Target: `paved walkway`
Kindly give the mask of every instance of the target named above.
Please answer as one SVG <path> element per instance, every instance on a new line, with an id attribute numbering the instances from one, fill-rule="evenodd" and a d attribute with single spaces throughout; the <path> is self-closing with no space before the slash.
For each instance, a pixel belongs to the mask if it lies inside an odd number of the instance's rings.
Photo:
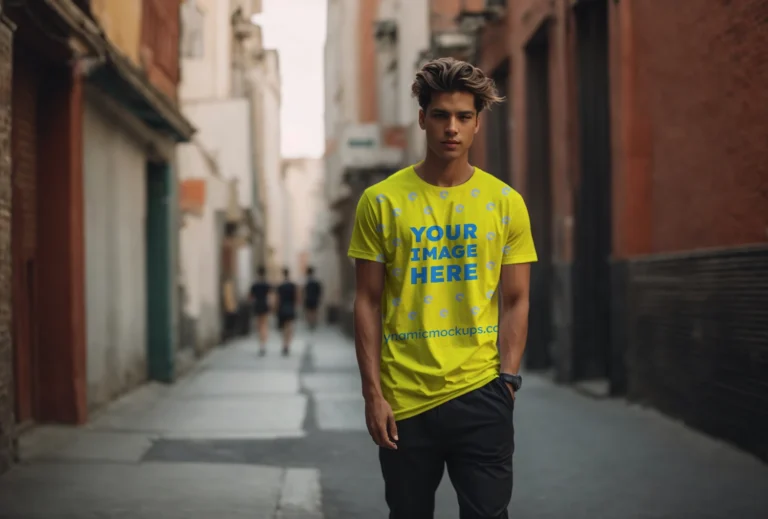
<path id="1" fill-rule="evenodd" d="M 387 517 L 375 448 L 365 430 L 359 380 L 352 343 L 328 328 L 310 339 L 301 331 L 291 358 L 280 358 L 276 335 L 265 358 L 258 357 L 255 340 L 241 340 L 214 351 L 184 380 L 171 387 L 148 385 L 113 405 L 84 428 L 43 427 L 23 439 L 26 462 L 0 478 L 0 518 L 183 518 L 383 519 Z M 527 376 L 516 405 L 516 480 L 510 517 L 553 519 L 688 519 L 765 519 L 768 515 L 768 467 L 731 447 L 698 434 L 654 412 L 627 405 L 623 400 L 594 400 L 534 376 Z M 446 476 L 438 492 L 436 518 L 458 518 L 455 497 Z"/>

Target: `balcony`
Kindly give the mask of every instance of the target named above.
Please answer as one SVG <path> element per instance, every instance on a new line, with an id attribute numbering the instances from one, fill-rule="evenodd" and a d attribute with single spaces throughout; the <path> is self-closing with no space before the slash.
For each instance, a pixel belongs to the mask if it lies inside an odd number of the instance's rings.
<path id="1" fill-rule="evenodd" d="M 405 149 L 386 146 L 383 140 L 380 126 L 376 124 L 345 124 L 339 128 L 337 145 L 332 153 L 327 156 L 326 189 L 326 195 L 332 204 L 341 200 L 350 195 L 349 185 L 367 184 L 371 178 L 386 176 L 402 168 L 405 160 Z"/>

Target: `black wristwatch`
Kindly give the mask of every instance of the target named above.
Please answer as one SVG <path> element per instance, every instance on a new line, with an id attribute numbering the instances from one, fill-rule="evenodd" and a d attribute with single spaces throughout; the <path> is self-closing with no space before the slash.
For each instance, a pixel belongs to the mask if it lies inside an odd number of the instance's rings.
<path id="1" fill-rule="evenodd" d="M 507 373 L 500 373 L 500 378 L 506 383 L 510 384 L 516 393 L 520 389 L 522 385 L 522 377 L 519 375 L 515 375 Z"/>

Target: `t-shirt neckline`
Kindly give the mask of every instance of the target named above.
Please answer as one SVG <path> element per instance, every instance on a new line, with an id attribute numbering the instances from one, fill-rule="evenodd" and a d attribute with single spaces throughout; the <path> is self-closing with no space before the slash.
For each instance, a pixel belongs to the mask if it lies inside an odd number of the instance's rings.
<path id="1" fill-rule="evenodd" d="M 415 165 L 413 164 L 409 166 L 409 173 L 418 185 L 424 189 L 427 189 L 438 193 L 442 192 L 457 193 L 471 189 L 478 181 L 480 171 L 477 166 L 472 166 L 473 169 L 472 174 L 466 181 L 461 184 L 453 186 L 438 186 L 430 183 L 421 178 L 415 170 Z"/>

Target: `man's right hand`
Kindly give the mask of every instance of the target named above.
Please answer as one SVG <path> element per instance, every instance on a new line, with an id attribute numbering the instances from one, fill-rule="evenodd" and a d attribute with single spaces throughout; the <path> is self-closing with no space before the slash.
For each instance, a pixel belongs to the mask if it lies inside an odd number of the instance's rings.
<path id="1" fill-rule="evenodd" d="M 393 442 L 398 441 L 397 428 L 392 409 L 390 405 L 384 398 L 379 396 L 370 399 L 366 399 L 365 408 L 366 422 L 369 433 L 376 444 L 386 449 L 397 450 L 397 445 Z"/>

